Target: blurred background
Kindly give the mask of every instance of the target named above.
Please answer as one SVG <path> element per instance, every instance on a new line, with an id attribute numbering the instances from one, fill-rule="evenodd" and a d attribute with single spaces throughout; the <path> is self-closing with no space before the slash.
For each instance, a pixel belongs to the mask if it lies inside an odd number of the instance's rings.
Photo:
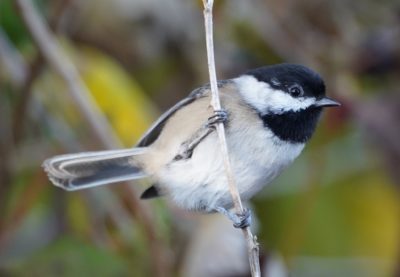
<path id="1" fill-rule="evenodd" d="M 138 196 L 147 183 L 121 184 L 70 193 L 51 186 L 41 167 L 42 161 L 50 156 L 64 153 L 132 146 L 151 123 L 166 109 L 208 80 L 201 0 L 51 0 L 0 0 L 0 276 L 250 276 L 243 236 L 224 217 L 199 215 L 182 211 L 165 200 L 140 201 Z M 328 94 L 342 103 L 342 108 L 328 110 L 311 142 L 298 160 L 250 203 L 257 221 L 255 230 L 261 245 L 262 271 L 265 276 L 400 276 L 400 201 L 400 2 L 392 0 L 379 1 L 263 0 L 216 0 L 214 11 L 216 64 L 218 79 L 232 78 L 250 68 L 282 62 L 301 63 L 319 71 L 326 81 Z M 32 40 L 32 33 L 44 26 L 50 30 Z"/>

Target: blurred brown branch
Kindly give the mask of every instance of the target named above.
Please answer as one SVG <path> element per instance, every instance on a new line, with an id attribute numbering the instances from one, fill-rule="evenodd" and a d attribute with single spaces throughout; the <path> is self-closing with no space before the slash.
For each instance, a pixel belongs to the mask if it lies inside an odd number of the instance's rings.
<path id="1" fill-rule="evenodd" d="M 60 48 L 55 39 L 53 38 L 49 29 L 44 23 L 29 0 L 16 0 L 17 6 L 24 22 L 40 52 L 46 61 L 65 82 L 72 97 L 94 134 L 98 137 L 102 144 L 109 148 L 112 148 L 120 145 L 119 141 L 114 132 L 101 112 L 98 107 L 94 104 L 95 102 L 86 86 L 81 79 L 75 67 Z"/>
<path id="2" fill-rule="evenodd" d="M 10 165 L 8 161 L 10 160 L 10 153 L 13 146 L 11 138 L 9 122 L 6 120 L 0 120 L 0 158 L 1 156 L 0 163 L 0 211 L 5 211 L 7 204 L 7 195 L 10 189 L 9 185 L 11 178 L 11 174 Z M 8 103 L 5 101 L 0 101 L 0 117 L 3 119 L 8 117 L 11 112 Z M 1 243 L 1 234 L 4 227 L 6 221 L 6 217 L 5 212 L 0 212 L 0 245 Z"/>
<path id="3" fill-rule="evenodd" d="M 67 86 L 71 96 L 85 119 L 92 130 L 93 134 L 100 140 L 101 144 L 107 148 L 114 148 L 120 146 L 121 144 L 111 127 L 96 105 L 89 91 L 80 77 L 75 67 L 60 48 L 48 27 L 41 19 L 31 1 L 27 0 L 15 0 L 22 18 L 34 41 L 42 57 L 65 82 Z M 157 234 L 156 229 L 149 216 L 149 213 L 139 201 L 135 194 L 130 201 L 135 203 L 136 212 L 141 215 L 138 219 L 147 231 L 145 232 L 148 236 L 148 243 L 151 245 L 150 250 L 154 261 L 154 265 L 153 269 L 156 276 L 164 276 L 168 275 L 168 267 L 165 261 L 166 250 L 162 242 L 156 240 L 154 235 L 150 234 Z M 131 194 L 134 194 L 133 190 L 129 188 Z"/>
<path id="4" fill-rule="evenodd" d="M 43 57 L 41 53 L 37 53 L 30 64 L 27 74 L 18 94 L 19 94 L 19 99 L 14 110 L 12 131 L 13 131 L 14 142 L 16 143 L 20 142 L 22 130 L 24 129 L 24 121 L 26 116 L 26 112 L 29 104 L 31 100 L 32 92 L 32 86 L 37 78 L 41 73 L 44 68 L 45 63 Z M 60 28 L 63 16 L 68 8 L 75 0 L 61 0 L 56 2 L 55 6 L 49 20 L 49 28 L 55 32 L 57 32 Z"/>
<path id="5" fill-rule="evenodd" d="M 37 200 L 40 196 L 43 191 L 44 187 L 44 174 L 38 170 L 34 175 L 33 179 L 30 185 L 26 190 L 22 192 L 21 198 L 23 200 L 19 201 L 14 209 L 13 209 L 11 214 L 7 216 L 7 228 L 4 226 L 0 226 L 0 250 L 5 245 L 3 245 L 11 235 L 15 229 L 22 221 L 29 210 L 35 205 Z M 6 201 L 3 202 L 6 203 Z"/>

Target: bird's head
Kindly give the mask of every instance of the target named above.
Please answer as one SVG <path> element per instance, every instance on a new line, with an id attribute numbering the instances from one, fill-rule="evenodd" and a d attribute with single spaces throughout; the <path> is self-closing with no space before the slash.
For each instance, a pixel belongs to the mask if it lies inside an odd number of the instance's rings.
<path id="1" fill-rule="evenodd" d="M 243 75 L 235 79 L 238 89 L 244 100 L 249 106 L 256 110 L 266 126 L 278 137 L 282 140 L 297 143 L 303 143 L 310 139 L 315 130 L 319 118 L 323 108 L 330 107 L 339 106 L 339 103 L 325 96 L 325 85 L 323 80 L 320 75 L 305 66 L 293 64 L 277 64 L 279 65 L 266 66 L 248 71 Z"/>
<path id="2" fill-rule="evenodd" d="M 255 108 L 262 114 L 274 113 L 275 114 L 282 114 L 286 112 L 295 112 L 306 109 L 311 108 L 318 110 L 324 107 L 328 107 L 339 106 L 339 103 L 325 96 L 325 85 L 323 80 L 320 75 L 305 66 L 293 64 L 280 64 L 276 65 L 262 67 L 248 71 L 236 79 L 240 91 L 246 102 Z"/>

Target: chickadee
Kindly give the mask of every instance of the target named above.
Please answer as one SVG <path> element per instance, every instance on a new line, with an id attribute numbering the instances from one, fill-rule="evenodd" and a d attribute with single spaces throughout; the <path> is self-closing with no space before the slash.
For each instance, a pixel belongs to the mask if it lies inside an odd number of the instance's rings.
<path id="1" fill-rule="evenodd" d="M 135 148 L 63 155 L 50 158 L 42 164 L 53 184 L 66 190 L 71 191 L 112 183 L 149 177 L 154 184 L 144 191 L 140 198 L 145 199 L 161 196 L 168 196 L 179 206 L 187 210 L 206 212 L 221 212 L 233 220 L 235 227 L 242 228 L 249 225 L 250 215 L 248 210 L 242 215 L 236 215 L 228 211 L 233 205 L 226 178 L 217 135 L 214 131 L 216 122 L 224 122 L 230 159 L 240 195 L 243 200 L 248 200 L 274 179 L 299 155 L 314 132 L 323 107 L 340 106 L 338 102 L 325 97 L 325 86 L 321 76 L 304 66 L 292 64 L 279 64 L 251 70 L 236 78 L 218 82 L 221 103 L 225 110 L 214 112 L 210 104 L 211 93 L 209 84 L 196 89 L 161 116 L 142 137 Z"/>

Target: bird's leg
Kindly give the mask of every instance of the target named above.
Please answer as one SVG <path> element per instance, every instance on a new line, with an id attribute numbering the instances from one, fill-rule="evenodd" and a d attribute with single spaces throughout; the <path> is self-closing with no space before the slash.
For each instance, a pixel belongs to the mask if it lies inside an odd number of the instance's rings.
<path id="1" fill-rule="evenodd" d="M 251 211 L 248 209 L 244 209 L 243 214 L 237 214 L 230 211 L 222 207 L 217 207 L 212 209 L 212 210 L 220 213 L 226 216 L 233 222 L 233 226 L 236 228 L 240 228 L 242 229 L 247 227 L 251 225 Z"/>
<path id="2" fill-rule="evenodd" d="M 216 124 L 221 122 L 223 123 L 227 121 L 228 115 L 225 110 L 218 110 L 214 111 L 214 115 L 208 118 L 207 122 L 197 131 L 192 135 L 193 136 L 182 144 L 180 149 L 178 153 L 173 160 L 178 160 L 187 159 L 191 157 L 194 150 L 200 142 L 215 130 Z"/>

